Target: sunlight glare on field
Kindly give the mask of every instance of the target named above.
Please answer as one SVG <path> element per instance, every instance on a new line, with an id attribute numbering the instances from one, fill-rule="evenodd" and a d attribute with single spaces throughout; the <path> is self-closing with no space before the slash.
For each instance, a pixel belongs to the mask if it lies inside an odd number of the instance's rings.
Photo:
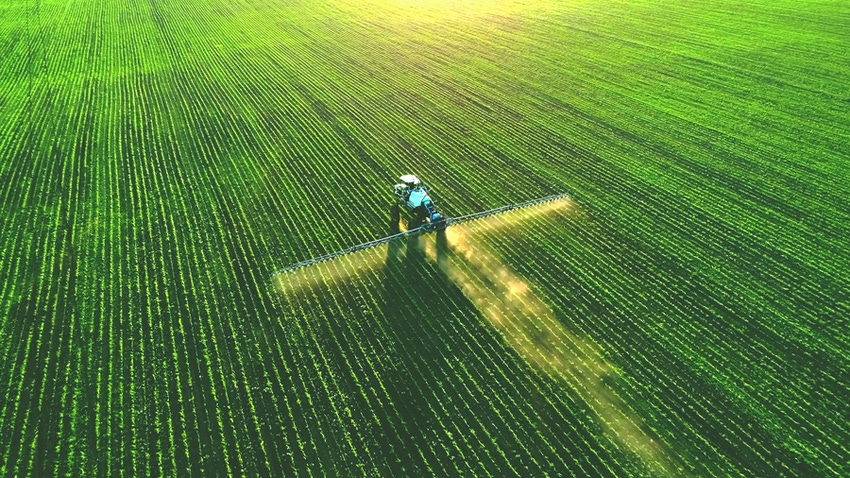
<path id="1" fill-rule="evenodd" d="M 481 21 L 492 16 L 507 17 L 513 17 L 552 7 L 547 5 L 549 1 L 521 2 L 510 0 L 463 0 L 459 1 L 445 0 L 366 0 L 357 3 L 357 10 L 361 11 L 367 11 L 375 15 L 382 21 L 418 24 L 441 24 L 448 20 L 457 21 Z M 351 8 L 352 4 L 345 2 L 340 2 L 340 8 Z"/>

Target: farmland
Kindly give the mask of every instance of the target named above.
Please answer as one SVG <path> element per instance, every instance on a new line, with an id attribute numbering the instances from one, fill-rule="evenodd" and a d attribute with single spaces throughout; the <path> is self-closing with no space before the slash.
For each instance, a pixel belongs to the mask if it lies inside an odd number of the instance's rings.
<path id="1" fill-rule="evenodd" d="M 835 1 L 775 1 L 254 0 L 9 0 L 0 5 L 0 426 L 0 474 L 12 476 L 286 475 L 291 476 L 848 476 L 850 374 L 850 163 L 850 3 Z M 284 266 L 387 235 L 391 185 L 404 173 L 415 173 L 429 185 L 442 212 L 457 216 L 561 192 L 570 199 L 459 225 L 445 232 L 373 248 L 295 274 L 273 275 Z"/>

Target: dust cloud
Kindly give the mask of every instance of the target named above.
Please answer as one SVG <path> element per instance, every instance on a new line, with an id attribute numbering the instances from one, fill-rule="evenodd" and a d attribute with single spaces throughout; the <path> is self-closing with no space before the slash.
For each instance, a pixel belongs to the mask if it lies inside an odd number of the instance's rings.
<path id="1" fill-rule="evenodd" d="M 552 378 L 570 387 L 594 411 L 607 434 L 616 442 L 640 458 L 650 470 L 666 475 L 680 475 L 684 473 L 666 446 L 645 432 L 641 420 L 605 381 L 607 377 L 617 376 L 617 372 L 604 358 L 602 351 L 597 344 L 570 332 L 557 320 L 550 307 L 534 294 L 534 290 L 479 239 L 483 233 L 516 226 L 533 219 L 576 211 L 575 206 L 570 200 L 562 200 L 536 207 L 507 213 L 466 225 L 451 227 L 436 237 L 427 237 L 425 247 L 426 257 L 437 263 L 439 267 L 464 293 L 489 323 L 528 364 Z"/>

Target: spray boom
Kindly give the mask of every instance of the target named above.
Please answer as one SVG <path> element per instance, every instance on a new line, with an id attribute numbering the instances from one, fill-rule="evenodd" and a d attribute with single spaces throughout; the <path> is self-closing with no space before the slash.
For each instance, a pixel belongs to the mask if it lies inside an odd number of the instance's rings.
<path id="1" fill-rule="evenodd" d="M 431 222 L 426 223 L 418 227 L 382 238 L 350 247 L 346 249 L 303 261 L 275 271 L 272 275 L 284 274 L 305 267 L 391 242 L 402 237 L 422 234 L 444 229 L 454 225 L 504 213 L 508 211 L 536 206 L 561 200 L 569 200 L 569 194 L 556 194 L 524 202 L 512 204 L 489 210 L 453 218 L 440 217 L 439 228 L 433 226 Z"/>

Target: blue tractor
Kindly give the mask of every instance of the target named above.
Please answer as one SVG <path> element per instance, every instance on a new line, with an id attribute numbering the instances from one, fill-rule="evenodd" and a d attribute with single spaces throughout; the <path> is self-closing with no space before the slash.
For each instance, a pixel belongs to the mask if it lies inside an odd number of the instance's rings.
<path id="1" fill-rule="evenodd" d="M 391 212 L 393 221 L 398 222 L 400 218 L 400 208 L 402 207 L 413 216 L 413 222 L 409 224 L 409 228 L 420 226 L 427 230 L 438 230 L 447 227 L 446 218 L 436 210 L 433 200 L 429 197 L 427 188 L 416 176 L 407 174 L 400 177 L 401 183 L 394 186 L 394 192 L 396 199 Z"/>

